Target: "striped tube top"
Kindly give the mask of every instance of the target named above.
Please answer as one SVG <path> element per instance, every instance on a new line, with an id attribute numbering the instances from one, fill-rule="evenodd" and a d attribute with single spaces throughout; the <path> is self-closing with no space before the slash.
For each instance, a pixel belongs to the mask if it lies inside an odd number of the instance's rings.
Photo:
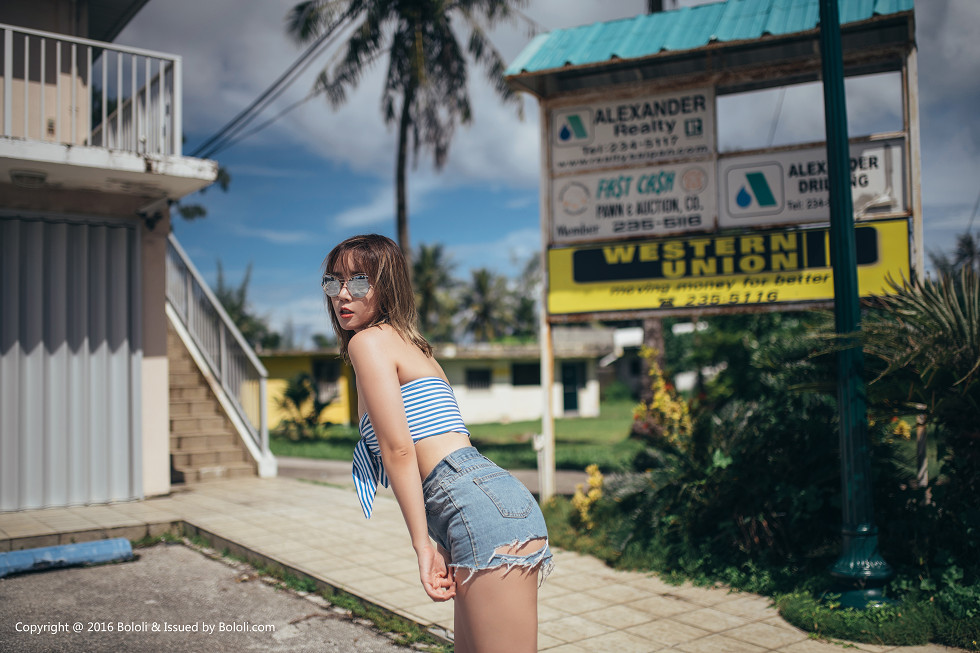
<path id="1" fill-rule="evenodd" d="M 430 436 L 453 432 L 471 435 L 464 424 L 452 387 L 439 377 L 423 377 L 401 385 L 401 393 L 410 434 L 414 442 Z M 352 477 L 365 517 L 370 519 L 378 483 L 388 488 L 389 482 L 383 467 L 380 449 L 369 415 L 365 413 L 358 424 L 361 437 L 354 450 Z"/>

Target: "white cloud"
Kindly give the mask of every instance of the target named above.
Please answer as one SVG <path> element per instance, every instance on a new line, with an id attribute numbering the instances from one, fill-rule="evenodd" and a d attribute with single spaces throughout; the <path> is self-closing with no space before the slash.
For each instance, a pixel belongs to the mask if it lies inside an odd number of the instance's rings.
<path id="1" fill-rule="evenodd" d="M 328 218 L 328 222 L 343 228 L 360 227 L 367 227 L 391 220 L 394 213 L 394 191 L 389 183 L 378 188 L 368 203 L 350 208 Z"/>
<path id="2" fill-rule="evenodd" d="M 285 34 L 285 16 L 296 0 L 255 1 L 235 0 L 159 0 L 149 3 L 123 32 L 117 42 L 182 54 L 184 65 L 184 121 L 185 131 L 211 134 L 249 104 L 298 57 L 304 46 L 295 45 Z M 333 109 L 322 96 L 313 99 L 249 139 L 250 144 L 286 140 L 356 172 L 388 176 L 394 165 L 395 131 L 384 124 L 380 106 L 385 63 L 383 59 L 367 70 L 342 106 Z M 525 96 L 525 121 L 518 121 L 513 105 L 503 105 L 485 80 L 484 70 L 474 65 L 470 71 L 470 90 L 475 122 L 469 127 L 457 127 L 444 177 L 450 183 L 477 180 L 490 180 L 530 187 L 537 184 L 539 149 L 537 101 Z M 597 2 L 568 2 L 564 0 L 537 0 L 526 12 L 531 19 L 552 29 L 643 13 L 645 4 L 642 0 L 621 0 L 614 5 Z M 306 95 L 312 87 L 315 76 L 339 51 L 336 47 L 314 63 L 253 125 L 257 125 Z M 503 25 L 492 32 L 491 37 L 506 60 L 511 61 L 529 41 L 526 23 L 519 26 Z M 367 213 L 345 217 L 353 221 L 370 219 Z M 431 167 L 431 161 L 422 159 L 418 168 Z"/>
<path id="3" fill-rule="evenodd" d="M 538 196 L 535 194 L 529 194 L 509 200 L 504 204 L 505 208 L 512 210 L 526 209 L 527 208 L 536 206 L 538 202 Z"/>
<path id="4" fill-rule="evenodd" d="M 305 231 L 288 231 L 276 229 L 267 229 L 250 227 L 239 224 L 231 224 L 231 230 L 237 235 L 264 240 L 270 243 L 277 244 L 291 244 L 307 242 L 315 238 L 315 234 Z"/>
<path id="5" fill-rule="evenodd" d="M 395 192 L 393 182 L 386 180 L 379 183 L 367 202 L 344 210 L 334 215 L 328 215 L 327 220 L 329 224 L 345 229 L 369 227 L 393 222 L 395 213 Z M 429 196 L 445 187 L 445 184 L 432 174 L 409 175 L 407 194 L 410 214 L 420 212 L 426 205 Z"/>
<path id="6" fill-rule="evenodd" d="M 541 250 L 540 230 L 536 229 L 521 229 L 505 234 L 497 241 L 459 244 L 446 248 L 453 261 L 461 264 L 457 272 L 464 280 L 469 278 L 469 271 L 481 268 L 487 268 L 499 274 L 510 277 L 516 276 L 530 257 Z"/>

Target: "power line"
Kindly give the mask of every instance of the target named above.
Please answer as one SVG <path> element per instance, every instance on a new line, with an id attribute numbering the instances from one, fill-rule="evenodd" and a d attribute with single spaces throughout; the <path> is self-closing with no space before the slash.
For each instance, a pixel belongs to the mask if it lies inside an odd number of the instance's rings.
<path id="1" fill-rule="evenodd" d="M 320 94 L 323 90 L 318 90 L 310 93 L 305 97 L 298 101 L 290 105 L 272 117 L 251 130 L 243 134 L 230 137 L 214 148 L 208 156 L 212 156 L 242 140 L 243 140 L 261 131 L 286 114 Z"/>
<path id="2" fill-rule="evenodd" d="M 777 103 L 771 123 L 767 146 L 767 147 L 771 147 L 773 143 L 776 130 L 781 115 L 781 111 L 785 95 L 786 88 L 785 86 L 780 89 Z"/>
<path id="3" fill-rule="evenodd" d="M 241 139 L 234 137 L 250 123 L 272 102 L 280 96 L 317 57 L 315 56 L 332 44 L 336 29 L 351 16 L 349 9 L 309 46 L 262 94 L 191 153 L 193 157 L 207 158 L 224 149 Z M 250 135 L 267 126 L 268 122 L 259 128 L 248 133 Z M 302 101 L 310 99 L 310 95 Z M 282 112 L 277 117 L 286 113 Z"/>

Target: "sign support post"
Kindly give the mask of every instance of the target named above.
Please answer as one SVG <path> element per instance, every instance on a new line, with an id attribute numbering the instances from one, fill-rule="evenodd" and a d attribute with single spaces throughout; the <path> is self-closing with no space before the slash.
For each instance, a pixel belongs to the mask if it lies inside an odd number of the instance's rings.
<path id="1" fill-rule="evenodd" d="M 870 471 L 869 439 L 867 431 L 866 398 L 863 380 L 863 356 L 860 344 L 853 336 L 860 328 L 860 302 L 858 293 L 850 170 L 838 0 L 820 0 L 820 45 L 822 64 L 828 160 L 828 174 L 831 218 L 830 225 L 830 255 L 834 273 L 835 315 L 836 333 L 850 337 L 838 354 L 838 408 L 840 419 L 840 444 L 842 487 L 842 553 L 829 571 L 840 585 L 842 606 L 860 609 L 883 602 L 882 587 L 893 575 L 893 569 L 879 555 L 877 529 L 874 523 Z"/>
<path id="2" fill-rule="evenodd" d="M 554 428 L 554 409 L 553 394 L 555 359 L 551 325 L 548 315 L 548 298 L 550 282 L 547 254 L 550 237 L 550 221 L 542 219 L 540 223 L 542 242 L 541 264 L 542 278 L 539 335 L 540 357 L 540 379 L 542 391 L 542 429 L 535 442 L 537 454 L 539 487 L 539 502 L 543 505 L 555 495 L 557 489 L 556 476 L 556 458 Z M 542 216 L 548 215 L 550 208 L 550 200 L 548 196 L 550 156 L 549 148 L 550 142 L 548 130 L 544 129 L 540 133 L 541 138 L 542 166 L 540 199 Z M 548 124 L 548 113 L 542 104 L 539 108 L 540 121 L 543 126 Z"/>

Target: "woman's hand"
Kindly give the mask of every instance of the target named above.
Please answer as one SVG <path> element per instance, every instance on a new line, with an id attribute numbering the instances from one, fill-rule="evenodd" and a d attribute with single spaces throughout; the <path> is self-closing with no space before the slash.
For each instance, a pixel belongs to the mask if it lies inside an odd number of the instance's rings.
<path id="1" fill-rule="evenodd" d="M 421 582 L 426 593 L 434 601 L 446 601 L 455 596 L 456 587 L 454 578 L 447 564 L 445 557 L 430 544 L 422 547 L 417 551 Z"/>

